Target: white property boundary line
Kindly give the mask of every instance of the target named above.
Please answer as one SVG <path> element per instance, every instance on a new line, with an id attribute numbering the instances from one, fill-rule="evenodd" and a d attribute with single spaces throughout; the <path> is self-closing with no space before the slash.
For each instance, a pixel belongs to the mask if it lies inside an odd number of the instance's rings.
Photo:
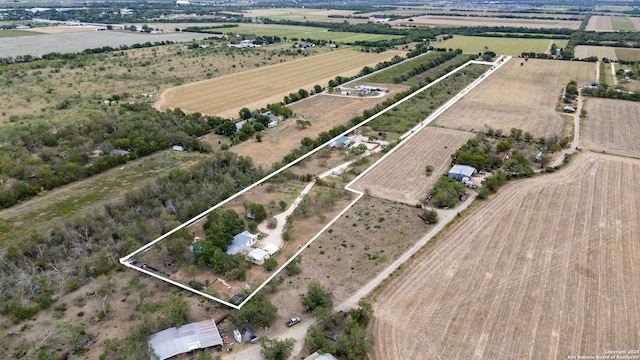
<path id="1" fill-rule="evenodd" d="M 267 181 L 280 173 L 324 148 L 336 139 L 346 135 L 409 100 L 415 96 L 468 66 L 472 64 L 478 64 L 494 66 L 486 72 L 415 127 L 406 134 L 400 136 L 401 141 L 412 137 L 484 80 L 509 60 L 512 56 L 501 56 L 494 62 L 487 62 L 471 60 L 400 100 L 358 124 L 352 127 L 302 156 L 219 203 L 129 254 L 118 260 L 121 264 L 128 267 L 191 292 L 238 310 L 251 299 L 268 283 L 284 269 L 289 263 L 295 259 L 360 199 L 365 193 L 350 187 L 356 182 L 401 146 L 400 143 L 345 186 L 346 190 L 356 193 L 358 196 L 341 211 L 257 288 L 238 305 L 234 304 L 192 288 L 184 284 L 132 264 L 133 257 L 143 252 L 178 231 L 200 220 L 216 209 L 221 207 Z"/>

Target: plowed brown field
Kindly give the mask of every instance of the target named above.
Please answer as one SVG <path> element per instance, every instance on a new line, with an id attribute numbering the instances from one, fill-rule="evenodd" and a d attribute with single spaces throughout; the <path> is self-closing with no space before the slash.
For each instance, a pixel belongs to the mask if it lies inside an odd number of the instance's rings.
<path id="1" fill-rule="evenodd" d="M 427 127 L 406 142 L 401 144 L 400 148 L 360 179 L 353 187 L 359 190 L 368 190 L 372 196 L 395 201 L 411 205 L 415 205 L 423 199 L 441 175 L 446 173 L 451 163 L 451 156 L 461 145 L 474 136 L 472 133 L 433 127 Z M 425 169 L 427 165 L 431 165 L 434 169 L 431 176 L 426 176 Z"/>
<path id="2" fill-rule="evenodd" d="M 596 69 L 593 63 L 530 59 L 526 63 L 521 59 L 512 59 L 495 73 L 438 118 L 435 123 L 445 127 L 463 130 L 482 130 L 485 125 L 508 132 L 512 128 L 518 128 L 537 137 L 561 134 L 565 118 L 555 109 L 564 87 L 572 79 L 581 84 L 594 82 Z"/>
<path id="3" fill-rule="evenodd" d="M 593 356 L 605 354 L 605 350 L 634 349 L 640 344 L 640 311 L 640 242 L 640 194 L 632 191 L 640 172 L 640 160 L 589 153 L 578 155 L 568 167 L 557 173 L 511 183 L 483 204 L 430 248 L 419 255 L 377 293 L 373 329 L 377 340 L 371 359 L 566 359 L 571 355 Z"/>
<path id="4" fill-rule="evenodd" d="M 588 115 L 586 120 L 582 122 L 582 146 L 595 151 L 605 151 L 608 153 L 614 153 L 622 155 L 640 157 L 640 104 L 629 101 L 609 99 L 588 98 L 585 105 Z"/>
<path id="5" fill-rule="evenodd" d="M 402 55 L 400 51 L 388 51 L 381 53 L 365 53 L 348 49 L 330 52 L 284 63 L 259 68 L 217 78 L 198 82 L 172 88 L 161 94 L 161 98 L 155 106 L 159 108 L 173 108 L 178 107 L 187 112 L 197 112 L 225 117 L 237 117 L 240 109 L 246 107 L 251 110 L 263 107 L 270 103 L 281 102 L 284 96 L 301 88 L 309 91 L 317 84 L 324 86 L 337 75 L 346 76 L 356 75 L 365 66 L 374 66 L 379 62 L 391 59 L 394 55 Z"/>

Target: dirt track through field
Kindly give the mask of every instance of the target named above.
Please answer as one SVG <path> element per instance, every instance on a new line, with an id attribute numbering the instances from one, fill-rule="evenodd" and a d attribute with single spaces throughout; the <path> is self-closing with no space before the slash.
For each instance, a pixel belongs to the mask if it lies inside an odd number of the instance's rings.
<path id="1" fill-rule="evenodd" d="M 368 190 L 372 196 L 412 205 L 416 204 L 424 198 L 440 176 L 448 171 L 451 160 L 451 156 L 461 145 L 474 136 L 472 133 L 433 127 L 426 127 L 413 137 L 385 161 L 368 173 L 354 185 L 355 189 L 362 191 Z M 431 176 L 427 176 L 425 170 L 427 165 L 433 166 L 433 172 Z"/>
<path id="2" fill-rule="evenodd" d="M 393 56 L 403 54 L 396 51 L 389 51 L 382 53 L 366 53 L 345 49 L 308 57 L 283 63 L 250 70 L 234 74 L 172 88 L 162 93 L 159 101 L 154 105 L 158 108 L 173 108 L 178 107 L 187 112 L 197 112 L 225 117 L 237 117 L 240 109 L 246 107 L 251 110 L 263 107 L 270 103 L 281 102 L 284 96 L 302 89 L 311 91 L 316 84 L 323 86 L 338 75 L 345 76 L 354 76 L 365 66 L 374 66 L 379 62 L 391 59 Z"/>
<path id="3" fill-rule="evenodd" d="M 522 59 L 513 59 L 456 104 L 436 120 L 437 125 L 460 130 L 483 130 L 486 124 L 494 129 L 502 129 L 505 134 L 513 127 L 532 133 L 535 137 L 560 135 L 564 124 L 564 118 L 556 108 L 563 89 L 570 80 L 575 80 L 580 84 L 590 83 L 594 81 L 595 67 L 593 63 L 530 59 L 526 62 Z"/>
<path id="4" fill-rule="evenodd" d="M 640 298 L 640 246 L 637 241 L 640 235 L 640 195 L 629 191 L 640 174 L 640 161 L 588 153 L 577 156 L 569 166 L 557 173 L 512 183 L 502 189 L 430 248 L 417 256 L 378 293 L 373 328 L 377 340 L 371 359 L 565 359 L 570 355 L 603 355 L 605 350 L 635 348 L 640 342 L 638 330 Z"/>

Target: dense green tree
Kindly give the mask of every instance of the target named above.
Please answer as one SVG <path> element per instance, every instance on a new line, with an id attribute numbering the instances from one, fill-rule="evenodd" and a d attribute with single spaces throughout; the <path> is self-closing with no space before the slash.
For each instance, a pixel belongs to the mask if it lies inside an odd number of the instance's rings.
<path id="1" fill-rule="evenodd" d="M 329 308 L 329 309 L 333 307 L 333 302 L 329 294 L 319 283 L 315 282 L 310 282 L 307 287 L 307 293 L 302 299 L 302 304 L 312 311 L 317 308 Z"/>
<path id="2" fill-rule="evenodd" d="M 230 320 L 236 327 L 251 326 L 262 326 L 266 327 L 271 326 L 276 317 L 277 309 L 271 302 L 264 300 L 254 298 L 243 306 L 241 309 L 233 310 L 229 315 Z"/>
<path id="3" fill-rule="evenodd" d="M 235 123 L 229 120 L 227 120 L 219 127 L 218 132 L 219 134 L 227 136 L 231 136 L 235 134 L 236 134 L 237 130 Z"/>
<path id="4" fill-rule="evenodd" d="M 259 341 L 261 345 L 261 354 L 265 360 L 284 360 L 288 358 L 290 352 L 293 348 L 295 341 L 292 339 L 279 340 L 275 339 L 270 339 L 267 337 L 261 337 Z"/>
<path id="5" fill-rule="evenodd" d="M 251 118 L 252 116 L 251 112 L 248 108 L 244 107 L 239 112 L 240 119 L 245 120 L 247 120 Z"/>
<path id="6" fill-rule="evenodd" d="M 314 325 L 310 325 L 307 330 L 307 333 L 305 339 L 305 345 L 310 354 L 316 352 L 322 353 L 333 353 L 335 350 L 329 340 L 325 332 L 319 329 Z"/>
<path id="7" fill-rule="evenodd" d="M 455 206 L 460 200 L 461 195 L 465 194 L 465 185 L 459 180 L 449 178 L 445 175 L 443 175 L 437 181 L 431 193 L 432 197 L 432 203 L 440 208 L 451 207 Z"/>

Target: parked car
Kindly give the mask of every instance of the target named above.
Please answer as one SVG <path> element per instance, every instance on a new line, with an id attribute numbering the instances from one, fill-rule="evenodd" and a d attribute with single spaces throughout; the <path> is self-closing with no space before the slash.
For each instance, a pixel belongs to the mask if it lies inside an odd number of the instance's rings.
<path id="1" fill-rule="evenodd" d="M 293 317 L 286 322 L 286 326 L 289 327 L 293 326 L 293 325 L 297 324 L 302 320 L 298 317 Z"/>
<path id="2" fill-rule="evenodd" d="M 335 341 L 339 340 L 338 339 L 338 338 L 337 334 L 336 334 L 332 332 L 331 332 L 327 334 L 327 336 L 330 340 Z"/>

